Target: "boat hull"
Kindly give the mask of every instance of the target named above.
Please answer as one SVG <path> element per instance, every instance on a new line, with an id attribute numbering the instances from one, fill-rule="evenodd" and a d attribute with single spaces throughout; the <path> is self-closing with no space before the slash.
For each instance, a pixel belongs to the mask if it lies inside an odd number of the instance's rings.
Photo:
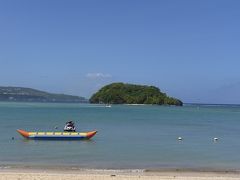
<path id="1" fill-rule="evenodd" d="M 24 137 L 24 138 L 38 140 L 80 140 L 89 139 L 93 137 L 97 132 L 98 131 L 80 132 L 30 132 L 19 129 L 16 131 Z"/>

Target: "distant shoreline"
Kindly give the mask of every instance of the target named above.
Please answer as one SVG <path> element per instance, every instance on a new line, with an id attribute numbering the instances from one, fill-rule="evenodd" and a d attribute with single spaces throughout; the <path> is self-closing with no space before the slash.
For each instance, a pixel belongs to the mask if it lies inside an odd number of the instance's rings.
<path id="1" fill-rule="evenodd" d="M 77 102 L 75 101 L 65 102 L 67 101 L 61 102 L 55 102 L 51 101 L 47 102 L 41 101 L 6 101 L 0 100 L 0 103 L 6 102 L 9 103 L 48 103 L 52 104 L 56 103 L 69 104 L 67 103 L 72 104 L 84 104 L 97 105 L 101 105 L 105 106 L 107 104 L 91 103 L 88 101 Z M 183 103 L 183 106 L 189 106 L 187 105 L 194 106 L 238 106 L 236 107 L 240 106 L 240 104 L 223 104 L 207 103 Z M 145 106 L 147 105 L 152 106 L 152 105 L 152 104 L 110 104 L 111 105 L 118 105 L 135 106 Z M 175 106 L 173 105 L 160 105 L 161 106 Z M 153 104 L 153 105 L 155 105 L 156 106 L 160 106 L 158 105 Z"/>
<path id="2" fill-rule="evenodd" d="M 87 100 L 86 102 L 82 101 L 81 102 L 75 101 L 68 101 L 70 102 L 66 101 L 4 101 L 0 100 L 0 104 L 2 102 L 17 103 L 52 103 L 50 104 L 57 103 L 63 103 L 67 104 L 65 103 L 74 104 L 90 104 Z"/>
<path id="3" fill-rule="evenodd" d="M 63 94 L 51 93 L 35 89 L 23 87 L 18 87 L 0 86 L 0 101 L 20 102 L 71 102 L 75 103 L 79 102 L 79 103 L 88 101 L 86 98 L 78 96 Z"/>
<path id="4" fill-rule="evenodd" d="M 183 103 L 183 105 L 195 105 L 210 106 L 240 106 L 240 104 L 228 104 L 220 103 L 222 104 L 210 103 Z"/>

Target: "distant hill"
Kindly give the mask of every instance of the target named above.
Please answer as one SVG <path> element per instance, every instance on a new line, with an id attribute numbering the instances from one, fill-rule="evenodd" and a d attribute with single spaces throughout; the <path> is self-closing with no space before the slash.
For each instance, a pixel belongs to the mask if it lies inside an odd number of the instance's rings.
<path id="1" fill-rule="evenodd" d="M 6 87 L 0 86 L 0 101 L 4 101 L 23 102 L 76 102 L 74 103 L 89 102 L 85 98 L 77 96 L 68 95 L 62 94 L 58 94 L 50 93 L 34 89 L 22 87 Z"/>
<path id="2" fill-rule="evenodd" d="M 147 104 L 168 105 L 173 105 L 182 106 L 183 102 L 178 99 L 171 97 L 167 96 L 165 93 L 161 92 L 159 88 L 153 86 L 137 85 L 132 84 L 116 83 L 112 83 L 102 88 L 90 98 L 90 103 L 95 103 L 116 104 Z"/>

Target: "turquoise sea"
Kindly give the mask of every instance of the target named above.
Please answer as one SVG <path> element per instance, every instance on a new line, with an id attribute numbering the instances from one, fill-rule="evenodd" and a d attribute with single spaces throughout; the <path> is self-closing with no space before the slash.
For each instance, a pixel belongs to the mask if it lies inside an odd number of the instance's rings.
<path id="1" fill-rule="evenodd" d="M 113 105 L 110 109 L 103 105 L 81 104 L 29 103 L 14 103 L 0 102 L 0 166 L 10 165 L 63 166 L 77 166 L 82 168 L 105 169 L 183 169 L 187 168 L 194 169 L 223 169 L 240 170 L 240 106 L 208 105 L 185 105 L 182 107 L 158 106 L 144 105 L 140 106 L 118 105 Z M 19 128 L 31 131 L 56 131 L 55 127 L 58 127 L 58 131 L 62 131 L 63 126 L 67 120 L 74 120 L 78 131 L 98 130 L 98 134 L 91 140 L 79 141 L 47 141 L 27 140 L 20 136 L 15 130 Z M 213 139 L 216 136 L 219 140 L 214 143 Z M 178 141 L 180 135 L 184 140 Z"/>

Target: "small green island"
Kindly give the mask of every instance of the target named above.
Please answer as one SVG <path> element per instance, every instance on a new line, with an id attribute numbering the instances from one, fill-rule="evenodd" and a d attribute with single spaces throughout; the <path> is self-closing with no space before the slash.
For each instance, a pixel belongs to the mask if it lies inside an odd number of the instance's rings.
<path id="1" fill-rule="evenodd" d="M 97 92 L 93 94 L 89 101 L 91 102 L 89 103 L 94 103 L 99 104 L 97 103 L 114 104 L 145 104 L 164 105 L 171 105 L 182 106 L 183 104 L 181 100 L 172 97 L 166 96 L 168 95 L 160 91 L 160 89 L 154 86 L 138 85 L 133 84 L 117 83 L 113 83 L 108 85 L 107 85 L 102 88 Z"/>

